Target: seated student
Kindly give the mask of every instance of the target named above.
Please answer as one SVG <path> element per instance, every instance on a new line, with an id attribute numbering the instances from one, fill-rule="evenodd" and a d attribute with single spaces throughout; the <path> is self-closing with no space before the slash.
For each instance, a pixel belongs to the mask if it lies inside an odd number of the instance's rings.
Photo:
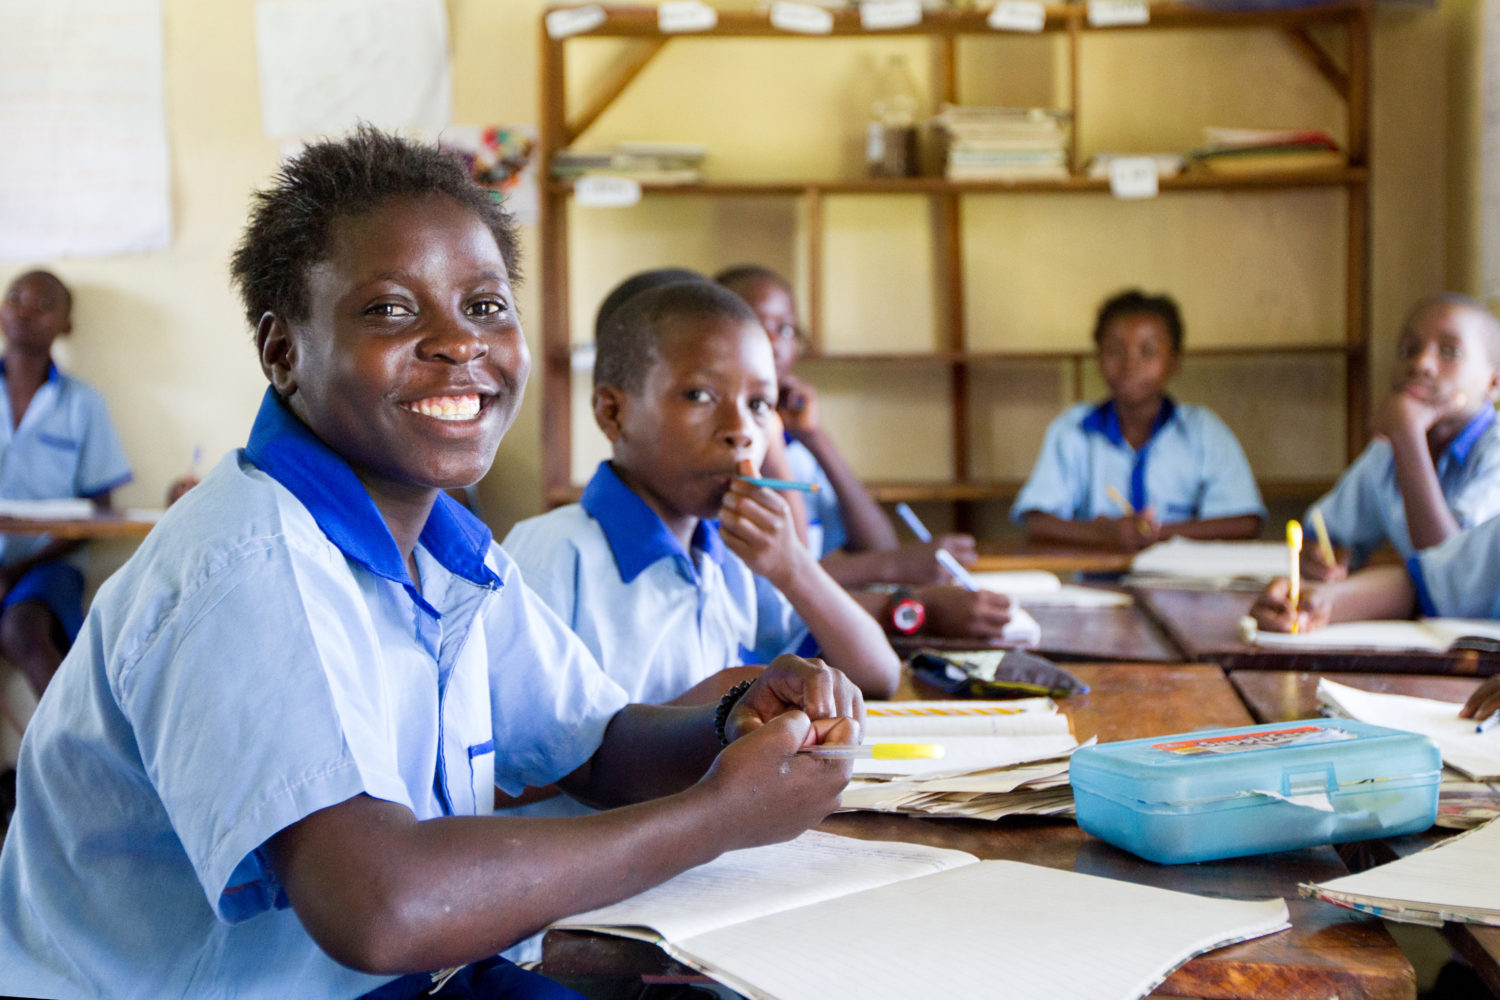
<path id="1" fill-rule="evenodd" d="M 110 507 L 111 491 L 131 480 L 131 472 L 101 395 L 85 383 L 60 371 L 50 356 L 55 339 L 71 330 L 71 293 L 57 276 L 37 269 L 20 275 L 9 286 L 0 305 L 0 328 L 7 342 L 0 363 L 0 408 L 0 497 L 14 501 L 86 497 L 102 508 Z M 74 556 L 84 543 L 33 536 L 0 537 L 0 653 L 22 671 L 40 696 L 78 633 L 83 617 L 83 573 Z"/>
<path id="2" fill-rule="evenodd" d="M 635 706 L 528 587 L 482 525 L 442 492 L 483 476 L 519 406 L 530 360 L 512 297 L 518 241 L 509 218 L 439 149 L 363 128 L 349 138 L 307 146 L 260 195 L 232 265 L 269 387 L 245 449 L 230 453 L 168 512 L 121 571 L 103 585 L 22 746 L 18 809 L 0 855 L 0 992 L 45 997 L 557 997 L 578 995 L 490 956 L 553 919 L 635 893 L 728 850 L 793 837 L 836 806 L 850 766 L 795 753 L 804 742 L 855 740 L 863 702 L 837 671 L 788 656 L 776 662 L 715 721 L 715 710 Z M 558 780 L 590 802 L 635 804 L 572 820 L 489 817 L 495 791 Z"/>
<path id="3" fill-rule="evenodd" d="M 596 341 L 593 402 L 595 420 L 611 444 L 612 459 L 600 466 L 577 503 L 519 523 L 501 543 L 538 594 L 580 636 L 607 672 L 634 699 L 657 704 L 677 698 L 705 679 L 743 663 L 762 663 L 796 645 L 807 629 L 826 659 L 873 697 L 888 697 L 895 689 L 901 665 L 879 628 L 825 571 L 798 537 L 784 496 L 740 478 L 760 468 L 775 421 L 776 381 L 770 347 L 752 311 L 733 293 L 701 279 L 661 284 L 633 295 L 609 316 Z"/>
<path id="4" fill-rule="evenodd" d="M 1102 404 L 1078 403 L 1050 424 L 1036 464 L 1012 507 L 1012 519 L 1024 525 L 1030 541 L 1080 544 L 1133 552 L 1170 537 L 1233 539 L 1256 537 L 1265 513 L 1251 470 L 1233 433 L 1207 408 L 1177 402 L 1166 394 L 1167 383 L 1180 367 L 1183 328 L 1178 307 L 1171 298 L 1129 290 L 1108 299 L 1100 308 L 1093 333 L 1102 374 L 1111 394 Z"/>
<path id="5" fill-rule="evenodd" d="M 1362 565 L 1375 550 L 1388 543 L 1404 559 L 1500 513 L 1500 428 L 1496 424 L 1494 403 L 1500 380 L 1500 322 L 1480 303 L 1464 295 L 1445 293 L 1420 300 L 1402 324 L 1391 394 L 1377 407 L 1372 428 L 1376 436 L 1330 491 L 1312 506 L 1324 516 L 1331 539 L 1344 553 L 1333 566 L 1326 563 L 1318 545 L 1304 546 L 1301 571 L 1310 580 L 1333 580 Z"/>
<path id="6" fill-rule="evenodd" d="M 850 467 L 820 419 L 817 389 L 791 373 L 803 345 L 792 288 L 782 276 L 767 267 L 750 264 L 728 268 L 715 275 L 715 280 L 740 296 L 753 308 L 772 343 L 778 383 L 777 411 L 785 428 L 790 478 L 819 485 L 819 491 L 802 498 L 808 507 L 808 542 L 832 577 L 848 588 L 861 588 L 874 584 L 917 584 L 900 598 L 918 601 L 926 611 L 921 634 L 997 639 L 1010 619 L 1010 604 L 1003 595 L 985 591 L 972 592 L 953 584 L 934 556 L 938 548 L 945 548 L 966 566 L 976 557 L 975 540 L 967 534 L 947 534 L 929 543 L 899 543 L 893 524 Z M 886 623 L 892 602 L 883 594 L 854 590 L 856 600 Z"/>

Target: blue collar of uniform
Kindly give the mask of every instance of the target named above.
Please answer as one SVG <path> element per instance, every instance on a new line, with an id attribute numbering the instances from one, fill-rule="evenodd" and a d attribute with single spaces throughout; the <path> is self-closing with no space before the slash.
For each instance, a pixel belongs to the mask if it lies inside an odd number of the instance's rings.
<path id="1" fill-rule="evenodd" d="M 1097 406 L 1085 416 L 1081 424 L 1083 430 L 1103 435 L 1113 444 L 1118 447 L 1125 447 L 1127 443 L 1123 435 L 1117 411 L 1113 399 L 1109 399 Z M 1159 413 L 1151 428 L 1151 439 L 1176 415 L 1177 405 L 1171 397 L 1164 397 Z"/>
<path id="2" fill-rule="evenodd" d="M 54 361 L 50 362 L 47 377 L 47 381 L 57 381 L 61 379 L 62 375 L 60 370 Z M 5 363 L 3 357 L 0 357 L 0 377 L 5 376 Z"/>
<path id="3" fill-rule="evenodd" d="M 268 388 L 254 423 L 245 453 L 251 462 L 286 488 L 306 507 L 324 533 L 347 556 L 381 578 L 402 584 L 421 607 L 437 616 L 414 587 L 395 541 L 363 483 L 344 459 L 322 442 L 296 417 L 273 390 Z M 452 573 L 479 586 L 492 589 L 500 585 L 500 579 L 483 563 L 493 538 L 488 528 L 449 496 L 441 492 L 420 535 L 420 542 L 437 562 Z"/>
<path id="4" fill-rule="evenodd" d="M 601 463 L 583 492 L 580 502 L 584 510 L 599 523 L 612 552 L 623 581 L 628 584 L 648 567 L 664 557 L 677 560 L 695 580 L 696 572 L 688 555 L 657 513 L 650 508 L 643 499 L 621 480 L 608 461 Z M 692 546 L 701 550 L 717 564 L 723 564 L 725 550 L 716 522 L 700 520 L 692 538 Z"/>
<path id="5" fill-rule="evenodd" d="M 1478 440 L 1496 420 L 1496 413 L 1493 406 L 1486 403 L 1466 426 L 1449 444 L 1444 454 L 1446 458 L 1460 466 L 1465 465 L 1472 450 Z"/>

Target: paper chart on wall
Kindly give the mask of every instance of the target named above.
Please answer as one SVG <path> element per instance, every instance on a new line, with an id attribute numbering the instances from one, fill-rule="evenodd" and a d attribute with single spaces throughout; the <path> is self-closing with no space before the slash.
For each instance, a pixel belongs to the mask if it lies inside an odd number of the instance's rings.
<path id="1" fill-rule="evenodd" d="M 0 161 L 0 259 L 23 260 L 155 250 L 168 246 L 171 235 L 168 156 L 164 101 L 162 0 L 73 0 L 65 4 L 43 4 L 28 0 L 0 0 L 0 36 L 11 41 L 0 61 L 0 134 L 6 138 Z"/>

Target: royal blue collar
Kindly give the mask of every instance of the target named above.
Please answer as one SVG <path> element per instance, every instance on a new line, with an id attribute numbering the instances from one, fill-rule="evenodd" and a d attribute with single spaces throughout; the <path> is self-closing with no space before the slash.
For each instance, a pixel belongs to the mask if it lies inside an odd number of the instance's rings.
<path id="1" fill-rule="evenodd" d="M 61 380 L 62 375 L 60 370 L 54 361 L 50 361 L 47 377 L 48 382 Z M 0 357 L 0 377 L 5 376 L 5 362 L 3 357 Z"/>
<path id="2" fill-rule="evenodd" d="M 414 587 L 393 536 L 362 482 L 343 458 L 322 442 L 296 417 L 274 391 L 268 388 L 254 423 L 245 452 L 250 461 L 285 487 L 305 506 L 328 538 L 347 556 L 376 575 L 405 586 L 415 601 L 430 613 L 437 614 Z M 483 563 L 492 541 L 490 529 L 445 493 L 440 493 L 418 539 L 440 565 L 467 581 L 492 590 L 500 585 L 500 579 Z"/>
<path id="3" fill-rule="evenodd" d="M 623 581 L 628 584 L 648 567 L 664 557 L 676 560 L 690 578 L 696 581 L 697 573 L 691 559 L 657 513 L 650 508 L 643 499 L 621 480 L 608 461 L 602 462 L 585 488 L 580 501 L 584 510 L 598 522 L 610 547 Z M 700 520 L 691 539 L 692 547 L 701 550 L 718 565 L 723 564 L 725 549 L 716 522 Z"/>
<path id="4" fill-rule="evenodd" d="M 1123 435 L 1117 411 L 1113 399 L 1109 399 L 1097 406 L 1085 416 L 1081 424 L 1083 430 L 1103 435 L 1113 444 L 1118 447 L 1126 447 L 1127 443 Z M 1155 437 L 1177 413 L 1177 405 L 1171 397 L 1164 397 L 1160 410 L 1152 426 L 1149 441 Z"/>
<path id="5" fill-rule="evenodd" d="M 1486 403 L 1466 426 L 1449 444 L 1444 453 L 1444 457 L 1460 466 L 1465 465 L 1477 441 L 1490 427 L 1495 422 L 1496 414 L 1493 405 Z"/>

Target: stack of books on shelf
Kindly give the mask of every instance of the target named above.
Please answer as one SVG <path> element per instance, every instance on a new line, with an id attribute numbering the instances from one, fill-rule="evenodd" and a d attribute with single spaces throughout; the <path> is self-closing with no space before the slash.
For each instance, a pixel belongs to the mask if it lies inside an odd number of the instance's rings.
<path id="1" fill-rule="evenodd" d="M 551 165 L 552 177 L 561 180 L 575 180 L 584 176 L 606 176 L 630 179 L 647 186 L 677 185 L 699 183 L 702 179 L 700 167 L 707 151 L 705 145 L 689 143 L 643 142 L 621 141 L 606 151 L 559 150 L 554 156 Z"/>
<path id="2" fill-rule="evenodd" d="M 934 121 L 945 147 L 945 174 L 948 180 L 963 181 L 1066 179 L 1069 175 L 1066 152 L 1069 120 L 1067 111 L 1036 108 L 1027 109 L 945 105 Z"/>
<path id="3" fill-rule="evenodd" d="M 1232 128 L 1206 128 L 1206 145 L 1189 153 L 1189 159 L 1196 166 L 1220 175 L 1333 168 L 1345 165 L 1345 156 L 1338 144 L 1328 133 L 1318 129 L 1291 129 L 1279 130 Z"/>
<path id="4" fill-rule="evenodd" d="M 855 761 L 854 777 L 841 798 L 841 809 L 994 820 L 1009 815 L 1073 815 L 1073 796 L 1068 781 L 1068 759 L 1078 745 L 1052 699 L 1042 697 L 1016 700 L 916 701 L 867 706 L 865 743 L 875 746 L 925 741 L 942 748 L 940 757 L 911 759 L 868 759 Z"/>

